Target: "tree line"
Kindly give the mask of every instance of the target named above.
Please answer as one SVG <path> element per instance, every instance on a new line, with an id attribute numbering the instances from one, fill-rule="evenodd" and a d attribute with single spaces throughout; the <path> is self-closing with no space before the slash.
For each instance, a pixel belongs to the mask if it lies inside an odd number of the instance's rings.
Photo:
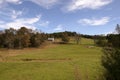
<path id="1" fill-rule="evenodd" d="M 46 34 L 36 31 L 32 30 L 33 29 L 28 29 L 25 27 L 21 27 L 20 29 L 16 30 L 12 28 L 8 29 L 6 29 L 0 32 L 0 47 L 3 48 L 14 49 L 12 48 L 20 49 L 28 47 L 39 47 L 47 38 Z"/>
<path id="2" fill-rule="evenodd" d="M 69 42 L 70 41 L 70 37 L 75 37 L 76 43 L 78 44 L 80 40 L 81 37 L 79 36 L 81 35 L 75 32 L 66 31 L 64 32 L 53 33 L 49 34 L 40 32 L 36 30 L 37 31 L 30 29 L 29 29 L 25 27 L 21 27 L 21 28 L 17 30 L 12 28 L 8 29 L 7 29 L 0 31 L 0 48 L 16 49 L 21 49 L 29 47 L 37 47 L 41 46 L 43 42 L 49 38 L 53 38 L 52 37 L 56 38 L 60 38 L 61 40 L 60 44 L 61 43 L 65 43 L 65 44 Z"/>
<path id="3" fill-rule="evenodd" d="M 70 39 L 70 38 L 74 38 L 74 39 L 77 45 L 78 43 L 79 45 L 82 35 L 76 32 L 66 31 L 62 32 L 60 32 L 48 34 L 49 37 L 60 38 L 62 42 L 59 43 L 69 43 Z"/>
<path id="4" fill-rule="evenodd" d="M 70 37 L 71 37 L 77 34 L 76 32 L 66 31 L 62 32 L 60 32 L 52 33 L 48 34 L 49 38 L 50 37 L 60 38 L 63 37 L 64 34 Z"/>

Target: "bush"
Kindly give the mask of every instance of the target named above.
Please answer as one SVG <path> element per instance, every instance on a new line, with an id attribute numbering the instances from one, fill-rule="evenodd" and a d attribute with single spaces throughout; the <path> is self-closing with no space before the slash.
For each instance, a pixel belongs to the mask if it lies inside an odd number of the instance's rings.
<path id="1" fill-rule="evenodd" d="M 105 36 L 94 36 L 94 42 L 97 46 L 104 47 L 107 45 L 107 40 Z"/>
<path id="2" fill-rule="evenodd" d="M 67 33 L 63 33 L 61 38 L 63 43 L 68 43 L 69 41 L 69 35 L 68 37 Z"/>
<path id="3" fill-rule="evenodd" d="M 104 76 L 105 80 L 120 80 L 120 49 L 110 48 L 112 47 L 107 47 L 105 48 L 104 49 L 104 55 L 102 57 L 102 64 L 106 71 L 104 72 Z"/>

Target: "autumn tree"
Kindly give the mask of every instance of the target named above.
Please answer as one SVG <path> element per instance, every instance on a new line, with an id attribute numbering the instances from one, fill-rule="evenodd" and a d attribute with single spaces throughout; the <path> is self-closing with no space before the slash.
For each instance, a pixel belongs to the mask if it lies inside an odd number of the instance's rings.
<path id="1" fill-rule="evenodd" d="M 17 31 L 17 35 L 16 35 L 18 39 L 17 38 L 18 42 L 19 48 L 22 48 L 29 47 L 30 43 L 30 31 L 32 31 L 24 27 L 22 27 Z"/>

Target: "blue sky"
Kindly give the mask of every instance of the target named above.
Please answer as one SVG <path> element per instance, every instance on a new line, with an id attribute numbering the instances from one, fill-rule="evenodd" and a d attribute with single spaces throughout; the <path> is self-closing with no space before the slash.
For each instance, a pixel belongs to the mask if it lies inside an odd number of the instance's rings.
<path id="1" fill-rule="evenodd" d="M 0 0 L 0 29 L 7 29 L 11 27 L 17 29 L 18 29 L 23 26 L 24 26 L 28 28 L 42 30 L 40 31 L 49 33 L 54 32 L 59 32 L 67 30 L 68 31 L 75 31 L 79 33 L 86 34 L 92 34 L 90 35 L 99 34 L 105 34 L 109 33 L 114 32 L 116 25 L 120 23 L 120 9 L 119 11 L 120 5 L 120 0 Z"/>

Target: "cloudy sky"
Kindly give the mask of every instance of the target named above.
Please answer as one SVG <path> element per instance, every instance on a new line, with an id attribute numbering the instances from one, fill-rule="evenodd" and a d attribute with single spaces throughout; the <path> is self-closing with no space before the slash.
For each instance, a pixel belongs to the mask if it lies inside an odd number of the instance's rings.
<path id="1" fill-rule="evenodd" d="M 25 26 L 28 28 L 41 30 L 41 31 L 49 33 L 54 32 L 59 32 L 67 30 L 68 31 L 75 31 L 79 33 L 86 34 L 104 34 L 109 33 L 114 31 L 116 24 L 119 24 L 120 22 L 120 0 L 0 0 L 0 28 L 1 30 L 10 28 L 11 27 L 17 29 L 18 29 L 23 26 Z"/>

